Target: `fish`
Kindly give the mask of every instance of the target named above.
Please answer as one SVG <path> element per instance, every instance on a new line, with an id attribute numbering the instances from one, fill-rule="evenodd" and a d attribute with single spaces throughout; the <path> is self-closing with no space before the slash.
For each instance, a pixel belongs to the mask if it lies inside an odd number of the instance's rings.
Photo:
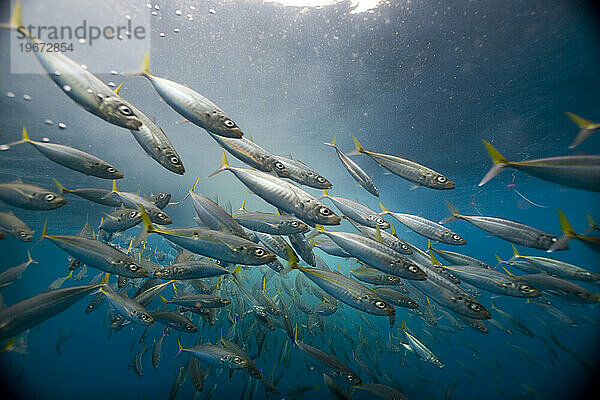
<path id="1" fill-rule="evenodd" d="M 312 250 L 312 246 L 306 238 L 303 233 L 297 233 L 288 235 L 289 240 L 292 246 L 300 256 L 301 259 L 309 265 L 315 267 L 316 265 L 316 261 L 315 256 Z"/>
<path id="2" fill-rule="evenodd" d="M 347 156 L 337 147 L 336 142 L 336 137 L 334 136 L 331 143 L 324 143 L 325 145 L 330 146 L 334 148 L 340 160 L 346 169 L 355 180 L 364 188 L 370 193 L 375 196 L 379 197 L 379 193 L 377 188 L 374 184 L 371 178 L 352 160 Z"/>
<path id="3" fill-rule="evenodd" d="M 161 358 L 162 356 L 162 346 L 165 336 L 166 332 L 169 328 L 164 328 L 161 335 L 158 339 L 155 339 L 153 343 L 152 358 L 152 364 L 155 370 L 156 369 L 157 369 Z"/>
<path id="4" fill-rule="evenodd" d="M 223 298 L 210 294 L 187 294 L 185 295 L 180 295 L 169 300 L 163 298 L 163 303 L 167 304 L 171 303 L 189 308 L 201 308 L 205 309 L 210 308 L 218 308 L 226 306 L 232 302 L 230 300 Z"/>
<path id="5" fill-rule="evenodd" d="M 279 178 L 264 172 L 233 167 L 229 166 L 225 153 L 223 153 L 222 162 L 221 166 L 208 177 L 211 177 L 223 171 L 227 170 L 231 172 L 249 189 L 268 203 L 287 213 L 295 216 L 312 226 L 316 224 L 327 225 L 339 225 L 341 218 L 313 196 L 294 185 Z"/>
<path id="6" fill-rule="evenodd" d="M 326 236 L 320 236 L 309 239 L 309 241 L 313 247 L 313 248 L 317 248 L 321 250 L 330 255 L 343 258 L 349 258 L 353 257 L 333 241 L 333 240 Z"/>
<path id="7" fill-rule="evenodd" d="M 133 367 L 133 368 L 137 375 L 141 377 L 143 374 L 143 369 L 142 360 L 143 356 L 147 349 L 147 345 L 145 345 L 136 355 L 132 361 L 130 366 Z"/>
<path id="8" fill-rule="evenodd" d="M 536 273 L 532 274 L 522 275 L 514 278 L 534 285 L 544 292 L 552 295 L 565 301 L 573 303 L 590 303 L 592 304 L 600 302 L 600 296 L 595 294 L 594 294 L 576 283 L 563 279 L 544 273 Z"/>
<path id="9" fill-rule="evenodd" d="M 199 228 L 179 228 L 167 230 L 153 226 L 148 215 L 145 210 L 144 206 L 141 206 L 142 220 L 144 227 L 148 233 L 157 233 L 172 242 L 194 253 L 206 256 L 226 262 L 246 264 L 247 265 L 260 265 L 265 264 L 274 260 L 276 256 L 271 252 L 262 246 L 243 238 L 223 232 Z"/>
<path id="10" fill-rule="evenodd" d="M 362 382 L 357 373 L 356 373 L 340 360 L 334 356 L 308 344 L 298 339 L 297 332 L 297 328 L 296 326 L 294 341 L 297 347 L 306 355 L 318 363 L 318 365 L 322 367 L 324 373 L 333 378 L 339 378 L 344 382 L 351 385 L 360 385 Z"/>
<path id="11" fill-rule="evenodd" d="M 490 300 L 491 304 L 491 308 L 498 313 L 505 319 L 510 322 L 512 326 L 516 330 L 525 335 L 529 337 L 533 337 L 534 335 L 532 331 L 525 325 L 519 320 L 508 313 L 502 310 L 497 308 L 492 298 Z"/>
<path id="12" fill-rule="evenodd" d="M 307 233 L 310 229 L 306 224 L 290 216 L 286 215 L 258 212 L 254 212 L 250 213 L 245 210 L 245 198 L 239 211 L 243 211 L 243 214 L 234 215 L 233 217 L 235 221 L 245 228 L 254 231 L 276 235 L 289 235 L 299 233 Z"/>
<path id="13" fill-rule="evenodd" d="M 121 232 L 133 227 L 141 222 L 141 214 L 139 210 L 135 209 L 118 209 L 111 213 L 106 215 L 106 219 L 102 219 L 99 229 L 109 233 Z"/>
<path id="14" fill-rule="evenodd" d="M 4 271 L 0 274 L 0 288 L 8 286 L 14 283 L 16 280 L 21 279 L 22 274 L 26 271 L 30 264 L 38 262 L 33 260 L 28 250 L 27 257 L 28 255 L 28 260 L 14 267 L 9 268 Z"/>
<path id="15" fill-rule="evenodd" d="M 551 248 L 558 239 L 554 235 L 518 222 L 500 218 L 483 216 L 468 216 L 460 214 L 456 208 L 448 201 L 446 201 L 448 207 L 451 215 L 442 221 L 443 224 L 456 219 L 462 219 L 491 234 L 513 243 L 532 248 L 547 250 Z"/>
<path id="16" fill-rule="evenodd" d="M 239 160 L 251 167 L 264 172 L 273 173 L 282 178 L 290 178 L 290 173 L 283 162 L 251 140 L 244 138 L 229 138 L 213 134 L 208 132 L 211 137 L 225 150 Z"/>
<path id="17" fill-rule="evenodd" d="M 176 312 L 168 311 L 155 311 L 150 313 L 155 322 L 159 322 L 165 324 L 166 326 L 175 330 L 187 333 L 194 333 L 198 331 L 197 326 L 190 320 L 184 316 Z"/>
<path id="18" fill-rule="evenodd" d="M 357 279 L 364 282 L 377 285 L 403 286 L 404 284 L 400 277 L 393 275 L 384 273 L 377 269 L 369 267 L 358 267 L 350 271 L 351 275 Z"/>
<path id="19" fill-rule="evenodd" d="M 326 271 L 314 268 L 303 267 L 297 264 L 294 260 L 290 260 L 290 265 L 293 269 L 297 269 L 323 290 L 332 296 L 352 307 L 357 309 L 375 315 L 394 317 L 395 311 L 393 307 L 376 293 L 360 283 L 343 275 L 336 271 Z"/>
<path id="20" fill-rule="evenodd" d="M 204 344 L 199 344 L 195 346 L 184 349 L 178 337 L 178 354 L 182 352 L 186 352 L 201 361 L 216 368 L 239 369 L 247 368 L 248 365 L 247 360 L 225 347 L 218 345 L 208 343 Z"/>
<path id="21" fill-rule="evenodd" d="M 375 287 L 371 290 L 379 295 L 386 301 L 395 306 L 400 307 L 406 308 L 413 309 L 419 308 L 419 304 L 414 300 L 408 296 L 395 289 L 388 287 Z"/>
<path id="22" fill-rule="evenodd" d="M 154 277 L 160 279 L 175 279 L 179 280 L 198 279 L 214 277 L 232 273 L 230 271 L 218 264 L 205 261 L 197 261 L 193 260 L 185 262 L 173 264 L 162 268 L 154 272 Z"/>
<path id="23" fill-rule="evenodd" d="M 187 373 L 187 369 L 183 366 L 179 366 L 177 369 L 177 374 L 175 379 L 171 387 L 168 399 L 171 400 L 175 400 L 177 396 L 179 390 L 183 384 Z M 216 383 L 211 389 L 210 395 L 216 387 Z M 205 397 L 209 398 L 212 396 L 207 396 Z"/>
<path id="24" fill-rule="evenodd" d="M 119 294 L 108 285 L 104 287 L 100 287 L 99 291 L 106 296 L 109 303 L 119 314 L 127 320 L 140 325 L 151 325 L 154 323 L 154 319 L 150 313 L 146 309 L 133 299 Z"/>
<path id="25" fill-rule="evenodd" d="M 461 279 L 479 288 L 487 290 L 494 293 L 510 296 L 527 298 L 541 296 L 540 290 L 532 285 L 515 278 L 511 276 L 492 269 L 483 269 L 478 266 L 465 265 L 461 266 L 443 266 Z"/>
<path id="26" fill-rule="evenodd" d="M 440 368 L 444 368 L 445 366 L 443 362 L 430 350 L 421 342 L 413 335 L 407 330 L 406 321 L 402 321 L 402 330 L 409 344 L 403 344 L 406 348 L 416 353 L 418 357 L 439 367 Z"/>
<path id="27" fill-rule="evenodd" d="M 33 238 L 34 231 L 31 230 L 27 224 L 17 217 L 11 212 L 0 212 L 0 231 L 9 234 L 18 240 L 25 242 L 31 242 Z"/>
<path id="28" fill-rule="evenodd" d="M 104 285 L 104 283 L 99 284 L 75 286 L 71 287 L 45 291 L 0 310 L 0 341 L 13 337 L 41 323 L 65 310 L 96 290 Z"/>
<path id="29" fill-rule="evenodd" d="M 73 194 L 92 202 L 99 204 L 104 205 L 111 207 L 119 207 L 122 205 L 122 201 L 118 197 L 114 196 L 110 196 L 111 190 L 106 189 L 94 188 L 90 188 L 68 189 L 55 179 L 52 179 L 59 190 L 60 194 L 63 195 L 67 193 Z"/>
<path id="30" fill-rule="evenodd" d="M 395 229 L 393 229 L 393 234 L 381 229 L 378 227 L 373 228 L 363 225 L 357 223 L 349 219 L 347 219 L 352 225 L 364 235 L 381 243 L 391 248 L 397 252 L 404 255 L 411 255 L 413 251 L 409 244 L 402 240 L 397 237 L 395 233 Z"/>
<path id="31" fill-rule="evenodd" d="M 565 113 L 580 129 L 576 137 L 573 141 L 567 148 L 572 149 L 580 145 L 584 141 L 591 136 L 594 132 L 600 128 L 600 124 L 585 119 L 573 113 L 567 112 Z"/>
<path id="32" fill-rule="evenodd" d="M 289 175 L 288 178 L 300 184 L 318 189 L 329 189 L 333 186 L 326 178 L 302 162 L 294 159 L 276 155 L 275 158 L 284 165 Z"/>
<path id="33" fill-rule="evenodd" d="M 132 130 L 138 130 L 142 124 L 138 116 L 134 113 L 131 105 L 97 77 L 77 63 L 65 56 L 63 52 L 56 52 L 38 51 L 34 53 L 53 82 L 59 86 L 64 93 L 85 110 L 97 116 L 114 125 Z M 26 37 L 34 44 L 41 47 L 45 44 L 26 30 L 21 18 L 21 12 L 20 1 L 14 5 L 10 23 L 11 28 L 15 29 Z"/>
<path id="34" fill-rule="evenodd" d="M 17 181 L 8 183 L 0 183 L 0 201 L 12 206 L 30 210 L 52 210 L 63 206 L 66 202 L 62 196 L 45 188 L 32 184 L 24 183 L 18 180 Z"/>
<path id="35" fill-rule="evenodd" d="M 444 226 L 435 222 L 422 217 L 410 214 L 393 212 L 389 211 L 381 202 L 379 204 L 383 214 L 388 214 L 393 216 L 397 220 L 407 227 L 420 235 L 430 239 L 438 241 L 442 243 L 454 245 L 465 245 L 466 241 L 458 234 Z"/>
<path id="36" fill-rule="evenodd" d="M 389 400 L 407 400 L 408 398 L 404 393 L 398 390 L 386 385 L 379 383 L 366 383 L 354 387 L 356 388 L 367 391 L 375 397 L 384 399 Z"/>
<path id="37" fill-rule="evenodd" d="M 161 209 L 163 209 L 168 205 L 171 198 L 171 194 L 166 192 L 160 192 L 150 196 L 148 199 L 151 202 L 157 207 Z"/>
<path id="38" fill-rule="evenodd" d="M 520 254 L 514 246 L 512 246 L 514 256 L 508 261 L 511 262 L 522 260 L 534 265 L 537 270 L 565 279 L 569 279 L 593 283 L 599 283 L 600 279 L 600 274 L 585 269 L 563 261 L 544 257 L 530 256 L 524 256 Z"/>
<path id="39" fill-rule="evenodd" d="M 600 191 L 600 156 L 596 155 L 575 155 L 552 157 L 515 162 L 509 161 L 501 154 L 488 142 L 483 139 L 483 142 L 493 163 L 492 167 L 477 186 L 483 186 L 506 168 L 511 168 L 519 170 L 538 178 L 565 186 L 590 191 Z"/>
<path id="40" fill-rule="evenodd" d="M 445 176 L 429 168 L 410 160 L 391 155 L 373 152 L 367 150 L 359 143 L 357 139 L 353 136 L 355 146 L 355 150 L 348 155 L 364 154 L 370 157 L 380 165 L 396 175 L 416 185 L 422 186 L 438 190 L 443 190 L 454 189 L 455 185 L 452 181 Z"/>
<path id="41" fill-rule="evenodd" d="M 188 121 L 214 134 L 225 137 L 234 138 L 242 138 L 243 132 L 229 116 L 222 110 L 208 99 L 192 89 L 186 86 L 176 82 L 150 74 L 149 66 L 150 62 L 149 53 L 147 52 L 144 57 L 141 68 L 139 70 L 123 73 L 128 76 L 139 76 L 146 77 L 163 100 L 172 108 Z"/>
<path id="42" fill-rule="evenodd" d="M 167 225 L 172 224 L 172 220 L 169 216 L 153 203 L 136 193 L 128 192 L 122 192 L 117 190 L 116 180 L 113 180 L 112 190 L 113 191 L 106 196 L 118 197 L 124 206 L 128 208 L 134 208 L 139 210 L 143 207 L 152 222 L 163 225 Z"/>
<path id="43" fill-rule="evenodd" d="M 112 165 L 105 161 L 93 155 L 78 149 L 69 146 L 52 143 L 36 141 L 29 138 L 26 128 L 23 125 L 22 132 L 22 139 L 16 142 L 11 143 L 6 146 L 12 146 L 21 143 L 29 143 L 37 150 L 47 158 L 52 161 L 65 167 L 83 174 L 105 179 L 120 179 L 125 176 Z"/>
<path id="44" fill-rule="evenodd" d="M 379 227 L 381 229 L 388 229 L 391 225 L 386 221 L 377 213 L 366 206 L 358 202 L 340 197 L 330 196 L 325 189 L 323 192 L 323 198 L 329 198 L 341 213 L 352 221 L 365 226 L 373 228 Z"/>
<path id="45" fill-rule="evenodd" d="M 431 246 L 431 242 L 432 241 L 428 240 L 428 252 L 435 252 L 438 256 L 442 257 L 445 261 L 450 263 L 454 265 L 476 265 L 482 268 L 487 269 L 493 269 L 492 266 L 482 261 L 468 255 L 463 254 L 446 250 L 436 249 Z"/>
<path id="46" fill-rule="evenodd" d="M 148 276 L 148 272 L 137 263 L 132 257 L 109 245 L 99 241 L 79 236 L 69 235 L 48 235 L 46 232 L 46 225 L 45 223 L 42 234 L 42 238 L 47 238 L 55 245 L 67 253 L 74 258 L 85 264 L 89 267 L 93 267 L 112 274 L 134 278 L 140 278 Z"/>
<path id="47" fill-rule="evenodd" d="M 194 386 L 197 391 L 203 391 L 205 378 L 204 372 L 202 370 L 197 359 L 191 356 L 188 363 L 188 368 L 190 379 Z"/>
<path id="48" fill-rule="evenodd" d="M 345 251 L 353 257 L 366 264 L 383 272 L 412 280 L 426 280 L 426 274 L 418 265 L 404 257 L 392 249 L 377 241 L 361 235 L 353 233 L 324 231 L 321 226 L 321 232 L 326 235 Z"/>
<path id="49" fill-rule="evenodd" d="M 590 224 L 590 228 L 582 234 L 577 234 L 572 227 L 562 210 L 558 209 L 559 221 L 563 235 L 547 250 L 548 253 L 567 248 L 570 240 L 575 239 L 579 241 L 593 251 L 600 252 L 600 236 L 587 234 L 594 230 L 595 224 Z"/>

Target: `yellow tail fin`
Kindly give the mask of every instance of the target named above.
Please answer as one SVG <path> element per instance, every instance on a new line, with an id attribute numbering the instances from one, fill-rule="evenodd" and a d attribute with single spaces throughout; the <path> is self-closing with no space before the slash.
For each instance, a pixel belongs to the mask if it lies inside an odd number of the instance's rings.
<path id="1" fill-rule="evenodd" d="M 577 235 L 562 210 L 558 209 L 559 220 L 561 228 L 561 231 L 566 235 L 572 236 L 576 236 Z"/>
<path id="2" fill-rule="evenodd" d="M 510 245 L 512 246 L 513 254 L 516 257 L 520 257 L 520 255 L 515 246 L 514 245 Z"/>
<path id="3" fill-rule="evenodd" d="M 505 157 L 486 140 L 482 140 L 491 159 L 493 163 L 492 167 L 482 179 L 478 185 L 479 186 L 483 186 L 501 172 L 504 168 L 509 162 Z"/>
<path id="4" fill-rule="evenodd" d="M 146 75 L 150 75 L 149 65 L 150 61 L 149 56 L 149 52 L 146 52 L 143 59 L 142 64 L 140 69 L 142 73 Z"/>
<path id="5" fill-rule="evenodd" d="M 222 162 L 220 167 L 208 176 L 209 178 L 221 172 L 230 168 L 225 152 L 223 152 L 222 157 Z"/>

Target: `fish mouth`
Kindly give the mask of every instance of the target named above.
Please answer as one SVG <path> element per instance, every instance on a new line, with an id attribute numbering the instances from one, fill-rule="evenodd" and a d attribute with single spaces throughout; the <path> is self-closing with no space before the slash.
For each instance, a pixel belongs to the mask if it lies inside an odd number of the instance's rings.
<path id="1" fill-rule="evenodd" d="M 119 179 L 124 178 L 124 177 L 123 173 L 119 172 L 116 173 L 115 173 L 110 177 L 108 178 L 111 179 Z"/>

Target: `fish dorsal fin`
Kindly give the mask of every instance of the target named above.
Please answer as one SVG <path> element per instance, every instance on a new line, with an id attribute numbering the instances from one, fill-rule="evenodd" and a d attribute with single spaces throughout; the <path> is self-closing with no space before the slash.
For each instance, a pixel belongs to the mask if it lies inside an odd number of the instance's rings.
<path id="1" fill-rule="evenodd" d="M 521 257 L 519 253 L 514 245 L 510 245 L 512 246 L 513 254 L 516 257 Z"/>
<path id="2" fill-rule="evenodd" d="M 120 90 L 123 85 L 124 82 L 122 82 L 119 86 L 114 89 L 114 93 L 118 95 Z"/>

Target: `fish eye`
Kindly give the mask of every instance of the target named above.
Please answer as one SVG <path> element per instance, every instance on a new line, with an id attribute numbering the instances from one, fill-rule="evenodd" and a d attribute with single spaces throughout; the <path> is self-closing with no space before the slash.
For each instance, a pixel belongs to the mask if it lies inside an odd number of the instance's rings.
<path id="1" fill-rule="evenodd" d="M 552 237 L 551 240 L 552 242 L 556 242 L 557 240 L 557 238 L 556 237 Z"/>
<path id="2" fill-rule="evenodd" d="M 116 169 L 113 167 L 107 167 L 106 171 L 109 173 L 111 173 L 111 174 L 116 172 Z"/>
<path id="3" fill-rule="evenodd" d="M 19 234 L 20 237 L 24 237 L 27 236 L 27 233 L 23 231 L 20 231 Z"/>
<path id="4" fill-rule="evenodd" d="M 407 269 L 408 269 L 409 272 L 416 273 L 418 272 L 418 268 L 414 265 L 409 265 Z"/>
<path id="5" fill-rule="evenodd" d="M 401 248 L 404 250 L 408 250 L 409 248 L 407 245 L 403 244 L 402 243 Z"/>
<path id="6" fill-rule="evenodd" d="M 353 381 L 354 379 L 354 377 L 352 375 L 348 374 L 347 376 L 347 380 L 349 381 Z"/>
<path id="7" fill-rule="evenodd" d="M 387 280 L 391 282 L 392 281 L 394 281 L 394 277 L 390 275 L 390 276 L 387 277 Z"/>
<path id="8" fill-rule="evenodd" d="M 325 183 L 326 181 L 326 179 L 324 177 L 320 176 L 318 178 L 317 176 L 317 181 L 320 183 Z"/>
<path id="9" fill-rule="evenodd" d="M 134 218 L 139 214 L 135 211 L 132 211 L 130 214 L 130 218 Z"/>
<path id="10" fill-rule="evenodd" d="M 165 193 L 161 193 L 159 196 L 160 199 L 161 197 L 161 199 L 165 197 Z M 177 158 L 175 157 L 172 158 L 173 161 L 173 158 Z"/>
<path id="11" fill-rule="evenodd" d="M 326 207 L 322 207 L 319 209 L 319 213 L 324 216 L 328 216 L 332 214 L 331 210 Z"/>
<path id="12" fill-rule="evenodd" d="M 281 170 L 285 168 L 283 164 L 280 162 L 276 162 L 274 165 L 276 168 Z"/>
<path id="13" fill-rule="evenodd" d="M 235 123 L 231 120 L 230 119 L 226 119 L 224 122 L 224 124 L 226 127 L 231 128 L 235 127 Z"/>
<path id="14" fill-rule="evenodd" d="M 161 213 L 158 213 L 157 216 L 160 220 L 161 218 L 161 220 L 166 218 L 165 214 Z"/>
<path id="15" fill-rule="evenodd" d="M 382 218 L 378 218 L 377 221 L 378 224 L 384 224 L 385 222 L 386 221 Z"/>
<path id="16" fill-rule="evenodd" d="M 44 201 L 45 199 L 48 203 L 49 202 L 55 199 L 55 195 L 49 193 L 44 196 Z"/>
<path id="17" fill-rule="evenodd" d="M 141 314 L 140 317 L 140 319 L 144 321 L 148 319 L 148 316 L 145 314 Z"/>
<path id="18" fill-rule="evenodd" d="M 187 326 L 186 324 L 186 329 L 189 330 L 193 330 L 193 326 L 189 324 Z"/>
<path id="19" fill-rule="evenodd" d="M 385 303 L 382 301 L 378 301 L 376 302 L 375 303 L 375 304 L 377 308 L 382 309 L 386 307 L 386 303 Z"/>
<path id="20" fill-rule="evenodd" d="M 520 288 L 521 291 L 526 292 L 532 292 L 533 290 L 533 288 L 531 286 L 527 285 L 521 285 Z"/>
<path id="21" fill-rule="evenodd" d="M 453 234 L 452 237 L 453 239 L 458 241 L 459 240 L 462 238 L 457 234 Z"/>
<path id="22" fill-rule="evenodd" d="M 477 312 L 481 310 L 481 308 L 478 304 L 474 303 L 473 302 L 470 306 L 471 310 L 475 311 Z"/>
<path id="23" fill-rule="evenodd" d="M 124 105 L 120 105 L 122 106 L 119 106 L 119 110 L 121 113 L 122 114 L 126 116 L 130 116 L 134 114 L 133 113 L 131 109 L 128 106 Z"/>
<path id="24" fill-rule="evenodd" d="M 443 183 L 447 181 L 447 180 L 448 179 L 443 176 L 439 176 L 436 178 L 438 182 Z"/>
<path id="25" fill-rule="evenodd" d="M 128 268 L 130 269 L 128 270 L 135 271 L 139 268 L 138 267 L 137 265 L 132 263 L 133 264 L 130 264 Z"/>
<path id="26" fill-rule="evenodd" d="M 173 164 L 179 164 L 179 162 L 180 162 L 178 157 L 174 156 L 173 155 L 170 159 L 170 162 Z M 161 198 L 164 198 L 164 195 L 161 195 Z"/>
<path id="27" fill-rule="evenodd" d="M 256 248 L 254 251 L 254 255 L 258 257 L 262 257 L 265 253 L 265 251 L 264 250 L 260 248 Z"/>
<path id="28" fill-rule="evenodd" d="M 299 226 L 299 223 L 296 221 L 292 221 L 291 224 L 291 226 L 295 228 Z"/>
<path id="29" fill-rule="evenodd" d="M 242 362 L 240 361 L 242 361 L 240 357 L 236 356 L 233 359 L 234 363 L 238 364 Z"/>

